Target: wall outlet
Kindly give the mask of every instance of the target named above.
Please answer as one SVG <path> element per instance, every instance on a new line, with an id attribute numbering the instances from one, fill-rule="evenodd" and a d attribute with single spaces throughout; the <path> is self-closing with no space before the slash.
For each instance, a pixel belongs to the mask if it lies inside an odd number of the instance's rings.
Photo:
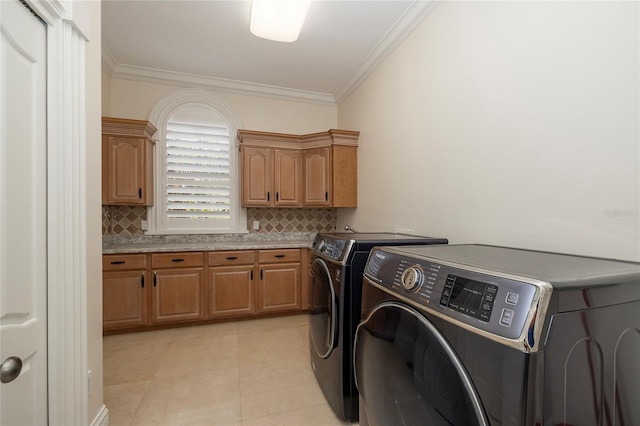
<path id="1" fill-rule="evenodd" d="M 146 231 L 148 230 L 148 221 L 146 220 L 141 220 L 141 230 Z"/>
<path id="2" fill-rule="evenodd" d="M 253 223 L 253 230 L 259 230 L 260 228 L 260 222 L 256 220 L 254 220 Z"/>
<path id="3" fill-rule="evenodd" d="M 402 234 L 415 235 L 415 231 L 414 229 L 400 228 L 394 228 L 394 232 L 397 233 Z"/>

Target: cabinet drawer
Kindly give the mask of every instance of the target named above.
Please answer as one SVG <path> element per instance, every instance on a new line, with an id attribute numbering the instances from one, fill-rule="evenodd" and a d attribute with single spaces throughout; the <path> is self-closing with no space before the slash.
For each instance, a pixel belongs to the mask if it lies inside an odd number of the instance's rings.
<path id="1" fill-rule="evenodd" d="M 203 252 L 179 252 L 177 253 L 171 253 L 153 254 L 151 260 L 152 268 L 175 268 L 190 267 L 203 266 Z"/>
<path id="2" fill-rule="evenodd" d="M 119 255 L 115 254 L 113 255 L 103 255 L 103 271 L 112 271 L 129 270 L 146 269 L 146 254 L 129 254 Z"/>
<path id="3" fill-rule="evenodd" d="M 242 251 L 223 251 L 209 252 L 208 257 L 208 266 L 221 266 L 244 265 L 250 265 L 254 263 L 254 251 L 250 250 L 246 250 Z"/>
<path id="4" fill-rule="evenodd" d="M 283 249 L 281 250 L 259 250 L 259 263 L 271 263 L 294 262 L 300 262 L 300 249 Z"/>

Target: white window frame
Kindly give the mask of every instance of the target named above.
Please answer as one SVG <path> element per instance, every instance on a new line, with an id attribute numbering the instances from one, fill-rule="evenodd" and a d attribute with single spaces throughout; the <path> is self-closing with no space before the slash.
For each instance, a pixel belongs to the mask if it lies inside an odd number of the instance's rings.
<path id="1" fill-rule="evenodd" d="M 203 89 L 182 89 L 173 92 L 160 99 L 154 106 L 149 115 L 149 121 L 158 129 L 154 137 L 156 141 L 154 160 L 154 205 L 148 208 L 148 229 L 147 234 L 208 234 L 231 233 L 247 233 L 246 210 L 241 207 L 239 156 L 238 142 L 236 137 L 237 131 L 241 126 L 240 121 L 227 102 L 208 91 Z M 165 159 L 166 155 L 165 136 L 168 121 L 176 112 L 189 107 L 196 107 L 210 109 L 223 117 L 229 128 L 230 149 L 231 207 L 232 218 L 229 227 L 187 227 L 171 228 L 166 213 L 166 174 Z"/>

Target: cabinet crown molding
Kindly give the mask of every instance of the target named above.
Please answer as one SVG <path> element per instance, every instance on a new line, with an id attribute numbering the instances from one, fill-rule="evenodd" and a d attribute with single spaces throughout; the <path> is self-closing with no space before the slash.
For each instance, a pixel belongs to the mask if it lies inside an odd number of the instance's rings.
<path id="1" fill-rule="evenodd" d="M 237 133 L 237 137 L 241 144 L 256 146 L 266 146 L 276 148 L 301 149 L 324 147 L 333 145 L 358 146 L 359 131 L 332 129 L 325 132 L 320 132 L 302 135 L 298 135 L 247 130 L 240 129 Z"/>
<path id="2" fill-rule="evenodd" d="M 102 117 L 102 133 L 106 134 L 136 137 L 146 137 L 155 143 L 151 137 L 157 132 L 156 126 L 145 120 L 139 120 L 119 118 Z"/>

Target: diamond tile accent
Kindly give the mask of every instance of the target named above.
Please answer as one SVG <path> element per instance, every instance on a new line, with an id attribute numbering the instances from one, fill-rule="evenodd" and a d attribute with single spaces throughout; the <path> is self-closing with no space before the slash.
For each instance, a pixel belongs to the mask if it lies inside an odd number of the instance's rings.
<path id="1" fill-rule="evenodd" d="M 141 235 L 145 233 L 141 230 L 141 221 L 146 220 L 147 214 L 146 207 L 118 206 L 103 206 L 103 235 Z"/>
<path id="2" fill-rule="evenodd" d="M 261 208 L 248 208 L 247 213 L 247 228 L 250 233 L 291 232 L 336 232 L 337 218 L 337 209 L 333 208 L 299 209 Z M 147 219 L 147 211 L 145 207 L 118 206 L 103 206 L 102 213 L 102 229 L 103 235 L 143 235 L 144 233 L 141 229 L 141 221 Z M 260 222 L 260 227 L 259 231 L 253 230 L 253 224 L 256 220 Z"/>
<path id="3" fill-rule="evenodd" d="M 333 208 L 325 209 L 299 209 L 249 208 L 247 211 L 247 227 L 250 233 L 287 232 L 332 232 L 336 230 L 337 220 L 337 209 Z M 252 229 L 253 221 L 260 221 L 260 229 L 256 231 Z"/>

